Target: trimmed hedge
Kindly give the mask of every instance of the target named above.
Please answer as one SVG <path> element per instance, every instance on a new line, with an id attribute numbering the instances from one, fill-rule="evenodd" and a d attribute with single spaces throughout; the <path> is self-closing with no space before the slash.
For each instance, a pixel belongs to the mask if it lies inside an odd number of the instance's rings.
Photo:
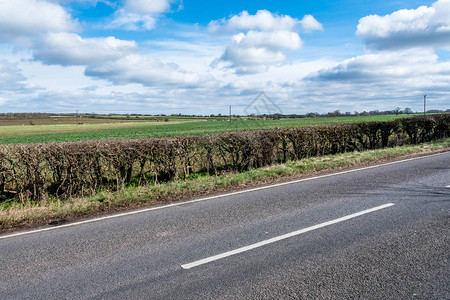
<path id="1" fill-rule="evenodd" d="M 5 200 L 15 197 L 23 201 L 30 199 L 36 201 L 46 200 L 50 197 L 66 198 L 91 195 L 102 189 L 120 189 L 128 185 L 141 185 L 188 178 L 190 174 L 200 172 L 215 174 L 223 172 L 238 172 L 291 160 L 298 160 L 306 157 L 357 151 L 433 141 L 450 136 L 450 114 L 441 114 L 400 119 L 390 122 L 379 122 L 311 127 L 265 131 L 226 133 L 211 136 L 111 141 L 95 141 L 72 143 L 56 143 L 0 146 L 0 197 Z"/>

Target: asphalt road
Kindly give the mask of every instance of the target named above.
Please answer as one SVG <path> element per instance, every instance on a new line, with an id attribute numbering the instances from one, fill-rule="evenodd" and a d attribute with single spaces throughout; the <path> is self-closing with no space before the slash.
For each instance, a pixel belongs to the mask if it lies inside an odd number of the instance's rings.
<path id="1" fill-rule="evenodd" d="M 0 235 L 0 299 L 290 299 L 450 299 L 450 187 L 450 151 L 443 154 L 380 167 L 341 174 L 191 203 L 64 227 L 13 236 Z M 202 260 L 210 257 L 214 260 L 202 264 Z M 215 256 L 228 253 L 227 257 Z"/>

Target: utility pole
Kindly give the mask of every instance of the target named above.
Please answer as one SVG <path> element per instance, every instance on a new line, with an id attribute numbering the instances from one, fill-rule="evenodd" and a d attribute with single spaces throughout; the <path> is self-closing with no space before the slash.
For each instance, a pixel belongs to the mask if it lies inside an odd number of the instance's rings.
<path id="1" fill-rule="evenodd" d="M 426 115 L 426 99 L 427 95 L 424 95 L 424 115 Z"/>
<path id="2" fill-rule="evenodd" d="M 232 108 L 230 104 L 229 108 L 230 122 L 231 124 L 232 122 Z"/>

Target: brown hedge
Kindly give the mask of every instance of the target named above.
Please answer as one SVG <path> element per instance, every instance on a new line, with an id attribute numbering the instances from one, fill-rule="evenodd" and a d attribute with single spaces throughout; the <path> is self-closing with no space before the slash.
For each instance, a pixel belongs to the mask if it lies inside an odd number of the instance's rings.
<path id="1" fill-rule="evenodd" d="M 450 114 L 442 114 L 400 119 L 390 122 L 378 122 L 264 131 L 225 133 L 212 136 L 110 141 L 95 141 L 72 143 L 58 143 L 0 146 L 0 197 L 4 200 L 14 197 L 24 201 L 30 199 L 38 201 L 54 196 L 60 198 L 91 195 L 102 189 L 120 189 L 127 185 L 140 185 L 187 178 L 191 173 L 206 172 L 210 174 L 232 171 L 238 172 L 290 160 L 298 160 L 306 157 L 372 149 L 408 144 L 414 144 L 441 139 L 450 136 Z"/>

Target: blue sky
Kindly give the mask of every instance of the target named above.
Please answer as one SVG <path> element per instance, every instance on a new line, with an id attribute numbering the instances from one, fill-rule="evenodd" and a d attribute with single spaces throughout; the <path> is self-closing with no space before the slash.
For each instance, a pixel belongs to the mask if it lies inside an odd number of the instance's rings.
<path id="1" fill-rule="evenodd" d="M 422 109 L 423 94 L 428 94 L 428 109 L 450 109 L 450 0 L 426 1 L 362 1 L 352 0 L 330 1 L 257 1 L 141 0 L 0 0 L 0 111 L 5 112 L 75 112 L 172 114 L 210 114 L 227 113 L 229 104 L 238 115 L 263 90 L 285 114 L 311 112 L 389 110 L 408 107 L 418 111 Z"/>

